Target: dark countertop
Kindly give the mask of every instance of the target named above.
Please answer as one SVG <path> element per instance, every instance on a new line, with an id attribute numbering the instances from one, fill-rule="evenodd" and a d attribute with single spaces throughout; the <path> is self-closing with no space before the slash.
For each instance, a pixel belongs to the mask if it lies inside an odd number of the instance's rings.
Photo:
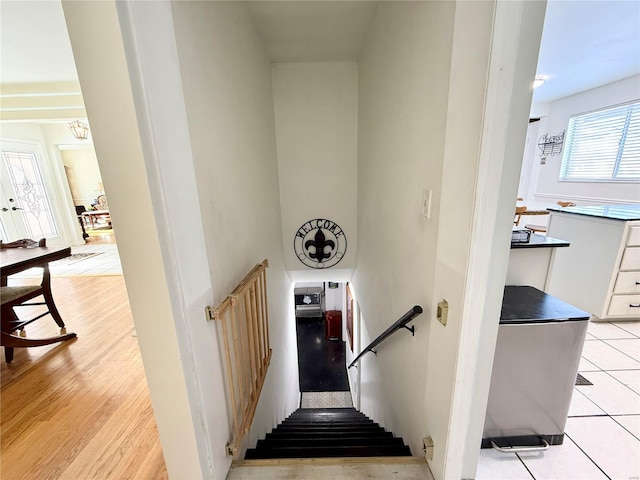
<path id="1" fill-rule="evenodd" d="M 579 206 L 569 207 L 550 207 L 547 209 L 553 212 L 558 212 L 575 214 L 624 221 L 640 220 L 640 204 L 629 204 L 627 205 Z"/>
<path id="2" fill-rule="evenodd" d="M 528 243 L 511 242 L 511 249 L 543 248 L 558 247 L 567 247 L 571 244 L 567 241 L 532 233 Z"/>
<path id="3" fill-rule="evenodd" d="M 505 286 L 500 320 L 500 324 L 542 323 L 551 321 L 556 322 L 571 320 L 586 320 L 590 318 L 590 314 L 579 309 L 559 299 L 530 286 Z"/>

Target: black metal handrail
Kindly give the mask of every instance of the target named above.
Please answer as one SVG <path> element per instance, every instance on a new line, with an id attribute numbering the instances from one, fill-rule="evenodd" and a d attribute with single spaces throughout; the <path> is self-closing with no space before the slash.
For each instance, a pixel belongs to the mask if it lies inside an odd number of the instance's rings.
<path id="1" fill-rule="evenodd" d="M 395 322 L 367 346 L 353 361 L 348 368 L 351 368 L 362 356 L 371 351 L 375 354 L 376 353 L 373 349 L 398 330 L 404 328 L 412 332 L 413 336 L 415 331 L 415 326 L 407 327 L 406 324 L 423 312 L 422 306 L 416 305 Z"/>

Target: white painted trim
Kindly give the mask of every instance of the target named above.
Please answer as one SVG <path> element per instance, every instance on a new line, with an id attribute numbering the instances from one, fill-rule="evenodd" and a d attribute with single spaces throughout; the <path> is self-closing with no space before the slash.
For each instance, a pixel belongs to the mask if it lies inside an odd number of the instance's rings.
<path id="1" fill-rule="evenodd" d="M 184 270 L 193 264 L 185 256 L 179 245 L 185 234 L 189 234 L 191 247 L 201 255 L 200 262 L 206 272 L 200 286 L 208 293 L 206 300 L 211 301 L 211 284 L 198 199 L 185 103 L 181 82 L 177 48 L 174 37 L 167 38 L 166 32 L 174 32 L 172 12 L 169 2 L 140 3 L 136 2 L 118 2 L 117 4 L 136 109 L 151 194 L 163 207 L 153 209 L 162 249 L 166 278 L 179 340 L 185 380 L 187 384 L 202 472 L 205 478 L 224 478 L 229 466 L 216 466 L 211 443 L 211 436 L 199 376 L 204 374 L 198 371 L 193 340 L 194 334 L 191 322 L 197 321 L 204 322 L 203 309 L 195 314 L 187 303 L 188 292 L 184 283 L 191 273 Z M 170 173 L 176 162 L 180 162 L 182 171 L 192 182 L 191 192 L 176 196 L 176 182 Z M 176 228 L 185 209 L 200 220 L 190 225 L 188 229 Z M 177 87 L 172 89 L 171 98 L 167 98 L 165 87 Z M 162 56 L 157 56 L 160 43 L 165 48 Z M 162 135 L 167 131 L 173 131 L 172 136 Z M 158 70 L 164 71 L 164 75 L 156 75 Z M 158 36 L 163 36 L 163 42 L 159 42 Z"/>
<path id="2" fill-rule="evenodd" d="M 444 478 L 473 478 L 477 461 L 487 402 L 503 290 L 509 253 L 508 241 L 513 213 L 513 200 L 516 196 L 532 91 L 527 94 L 523 87 L 523 77 L 533 79 L 545 11 L 545 2 L 529 2 L 525 1 L 495 2 L 494 22 L 488 82 L 478 168 L 469 257 L 465 286 L 465 291 L 449 433 L 444 472 Z M 511 160 L 518 150 L 521 157 L 517 160 Z"/>

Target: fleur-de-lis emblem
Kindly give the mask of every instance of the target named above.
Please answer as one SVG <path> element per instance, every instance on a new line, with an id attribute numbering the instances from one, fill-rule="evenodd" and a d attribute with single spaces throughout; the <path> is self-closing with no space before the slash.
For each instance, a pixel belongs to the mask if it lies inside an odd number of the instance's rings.
<path id="1" fill-rule="evenodd" d="M 294 239 L 294 248 L 295 254 L 299 261 L 308 267 L 320 269 L 331 268 L 341 261 L 344 257 L 347 246 L 347 242 L 345 234 L 338 224 L 328 219 L 319 218 L 306 221 L 296 232 Z"/>
<path id="2" fill-rule="evenodd" d="M 309 257 L 314 259 L 319 262 L 323 262 L 325 259 L 330 257 L 333 249 L 335 248 L 335 242 L 331 240 L 327 240 L 321 228 L 318 230 L 313 240 L 309 240 L 305 242 L 304 247 L 307 251 Z M 330 247 L 330 252 L 325 252 L 325 248 Z M 309 250 L 313 247 L 314 251 Z"/>

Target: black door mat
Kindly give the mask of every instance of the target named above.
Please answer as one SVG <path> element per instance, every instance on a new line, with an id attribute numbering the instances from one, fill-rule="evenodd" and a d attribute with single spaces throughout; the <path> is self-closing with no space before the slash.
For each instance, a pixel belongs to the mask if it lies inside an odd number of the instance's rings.
<path id="1" fill-rule="evenodd" d="M 593 383 L 588 380 L 580 374 L 578 372 L 576 380 L 575 385 L 593 385 Z"/>

